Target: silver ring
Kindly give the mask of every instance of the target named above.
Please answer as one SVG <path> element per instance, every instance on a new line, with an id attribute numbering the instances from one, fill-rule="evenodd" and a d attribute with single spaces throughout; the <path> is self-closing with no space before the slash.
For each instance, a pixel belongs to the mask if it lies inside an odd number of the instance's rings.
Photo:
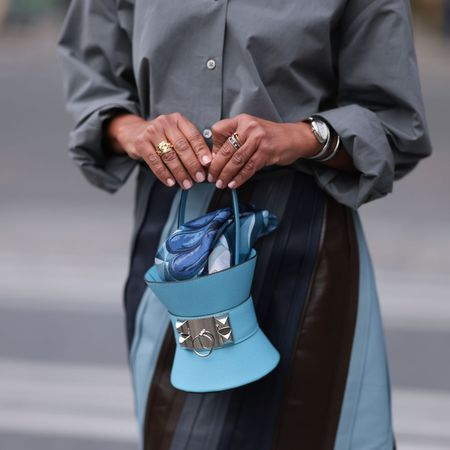
<path id="1" fill-rule="evenodd" d="M 238 150 L 241 146 L 242 145 L 239 138 L 238 134 L 236 132 L 229 136 L 228 139 L 229 142 L 235 150 Z"/>
<path id="2" fill-rule="evenodd" d="M 323 158 L 319 159 L 316 160 L 319 162 L 324 162 L 329 160 L 335 156 L 339 148 L 340 144 L 340 137 L 338 134 L 337 139 L 335 146 L 329 155 Z"/>
<path id="3" fill-rule="evenodd" d="M 215 342 L 215 339 L 212 333 L 204 329 L 203 328 L 192 340 L 193 350 L 195 354 L 201 357 L 208 357 L 212 353 Z M 207 338 L 211 343 L 211 346 L 207 347 L 203 344 L 200 338 L 203 337 Z M 202 353 L 196 349 L 195 345 L 195 341 L 198 339 L 199 342 L 202 350 L 206 350 L 206 353 Z"/>

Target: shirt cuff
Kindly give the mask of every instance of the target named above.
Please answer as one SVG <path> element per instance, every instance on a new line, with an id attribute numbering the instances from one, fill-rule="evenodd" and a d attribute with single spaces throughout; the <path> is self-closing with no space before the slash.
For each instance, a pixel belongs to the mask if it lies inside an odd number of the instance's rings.
<path id="1" fill-rule="evenodd" d="M 137 161 L 132 159 L 126 154 L 114 154 L 107 146 L 107 141 L 104 135 L 104 123 L 113 116 L 118 109 L 126 111 L 132 114 L 139 115 L 139 108 L 132 102 L 124 102 L 105 105 L 91 112 L 81 121 L 74 127 L 69 136 L 69 153 L 71 157 L 81 170 L 84 175 L 90 183 L 104 190 L 112 193 L 117 191 L 127 180 L 137 163 Z"/>
<path id="2" fill-rule="evenodd" d="M 339 135 L 345 149 L 340 151 L 347 151 L 353 160 L 354 166 L 360 173 L 352 174 L 312 161 L 300 159 L 293 163 L 295 168 L 314 176 L 319 186 L 340 203 L 356 209 L 363 204 L 392 192 L 394 179 L 394 161 L 393 152 L 381 122 L 373 111 L 355 104 L 351 104 L 313 114 L 328 123 Z"/>

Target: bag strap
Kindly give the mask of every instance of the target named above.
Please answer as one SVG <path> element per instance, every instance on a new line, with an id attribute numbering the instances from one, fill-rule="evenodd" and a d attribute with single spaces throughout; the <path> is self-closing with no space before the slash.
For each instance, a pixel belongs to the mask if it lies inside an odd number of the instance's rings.
<path id="1" fill-rule="evenodd" d="M 240 262 L 240 216 L 238 198 L 237 193 L 235 189 L 230 189 L 232 194 L 233 208 L 235 223 L 235 248 L 234 265 L 238 265 Z M 187 198 L 189 190 L 182 190 L 179 204 L 178 213 L 178 228 L 185 224 L 185 214 Z"/>

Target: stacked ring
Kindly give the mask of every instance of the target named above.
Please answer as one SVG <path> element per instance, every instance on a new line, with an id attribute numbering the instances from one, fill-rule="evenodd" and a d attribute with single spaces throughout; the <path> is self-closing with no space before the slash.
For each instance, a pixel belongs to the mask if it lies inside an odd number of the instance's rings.
<path id="1" fill-rule="evenodd" d="M 237 150 L 241 147 L 241 143 L 238 135 L 235 131 L 228 139 L 229 142 L 235 150 Z"/>
<path id="2" fill-rule="evenodd" d="M 171 151 L 175 148 L 174 147 L 170 142 L 163 140 L 158 145 L 156 149 L 157 154 L 161 156 L 162 155 Z"/>

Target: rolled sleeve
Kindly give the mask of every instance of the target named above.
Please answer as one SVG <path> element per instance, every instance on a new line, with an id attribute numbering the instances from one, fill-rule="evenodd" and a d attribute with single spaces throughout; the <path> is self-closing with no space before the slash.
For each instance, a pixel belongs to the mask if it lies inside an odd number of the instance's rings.
<path id="1" fill-rule="evenodd" d="M 138 111 L 133 104 L 124 104 L 118 104 L 106 105 L 94 111 L 85 118 L 82 123 L 76 125 L 71 132 L 69 136 L 69 153 L 72 159 L 78 166 L 88 181 L 98 187 L 109 192 L 113 193 L 119 189 L 126 181 L 136 165 L 136 161 L 123 154 L 115 154 L 109 148 L 103 132 L 105 123 L 110 118 L 119 110 L 123 110 L 138 115 Z"/>
<path id="2" fill-rule="evenodd" d="M 320 186 L 338 201 L 355 209 L 364 204 L 392 192 L 394 180 L 399 179 L 411 171 L 420 160 L 431 153 L 431 145 L 425 115 L 415 51 L 410 11 L 407 1 L 401 0 L 350 0 L 344 12 L 340 28 L 341 39 L 337 59 L 338 87 L 338 100 L 336 108 L 315 112 L 317 116 L 322 117 L 339 135 L 358 172 L 354 175 L 310 161 L 298 161 L 298 167 L 314 176 Z"/>
<path id="3" fill-rule="evenodd" d="M 123 154 L 115 154 L 110 149 L 104 133 L 105 124 L 118 110 L 140 115 L 138 96 L 132 69 L 130 31 L 123 27 L 115 1 L 73 0 L 70 5 L 58 41 L 58 52 L 61 58 L 64 76 L 64 89 L 67 108 L 75 120 L 75 124 L 69 135 L 69 153 L 90 183 L 109 192 L 115 192 L 123 185 L 136 165 L 136 161 Z M 125 18 L 124 11 L 120 11 L 120 16 Z"/>

